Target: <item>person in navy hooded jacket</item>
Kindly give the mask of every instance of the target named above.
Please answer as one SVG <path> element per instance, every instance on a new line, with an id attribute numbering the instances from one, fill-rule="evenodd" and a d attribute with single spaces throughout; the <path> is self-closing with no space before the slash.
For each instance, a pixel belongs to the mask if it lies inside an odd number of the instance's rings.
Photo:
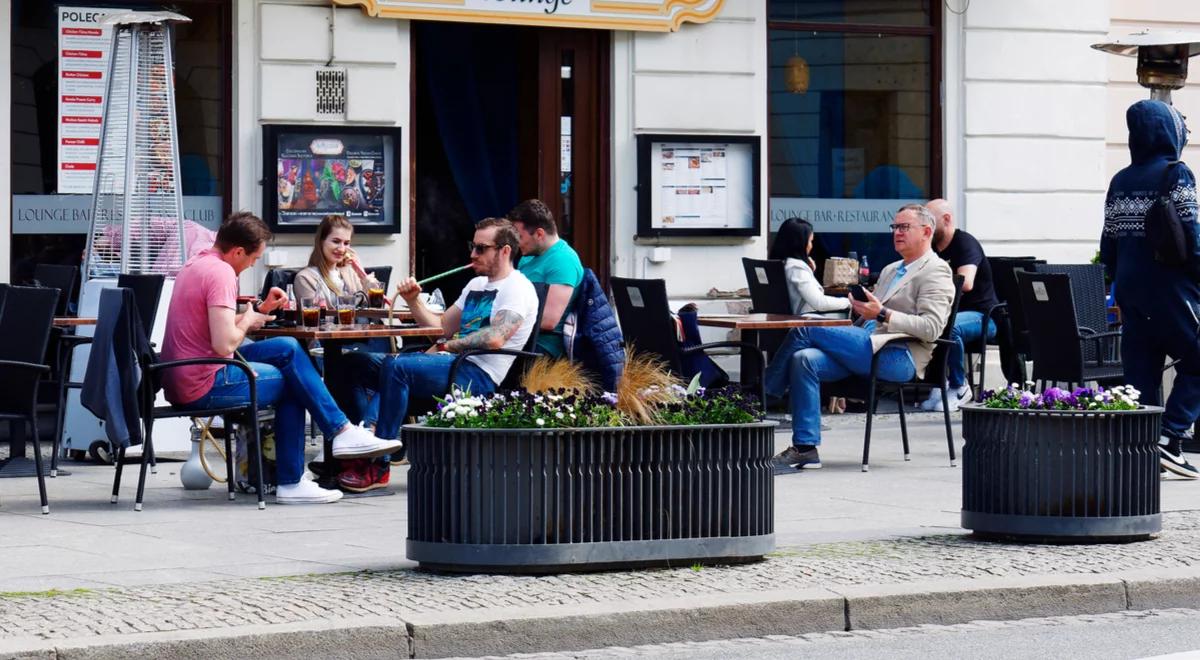
<path id="1" fill-rule="evenodd" d="M 1195 273 L 1200 273 L 1200 231 L 1197 224 L 1196 181 L 1191 169 L 1179 162 L 1188 134 L 1182 115 L 1169 104 L 1155 100 L 1141 100 L 1127 110 L 1131 164 L 1114 175 L 1107 194 L 1104 227 L 1101 240 L 1101 260 L 1115 281 L 1116 299 L 1123 320 L 1122 359 L 1126 383 L 1141 391 L 1143 404 L 1159 405 L 1162 370 L 1166 355 L 1178 360 L 1172 392 L 1166 403 L 1159 444 L 1161 465 L 1174 474 L 1193 479 L 1200 477 L 1200 472 L 1187 461 L 1181 449 L 1200 413 L 1200 287 Z M 1168 166 L 1173 164 L 1170 194 L 1189 241 L 1191 256 L 1183 267 L 1173 267 L 1157 262 L 1145 235 L 1145 217 L 1163 185 Z"/>

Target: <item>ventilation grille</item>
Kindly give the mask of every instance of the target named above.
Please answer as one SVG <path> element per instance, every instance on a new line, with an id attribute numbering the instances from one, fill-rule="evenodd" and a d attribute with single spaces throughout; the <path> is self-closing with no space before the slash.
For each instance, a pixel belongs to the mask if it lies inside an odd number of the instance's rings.
<path id="1" fill-rule="evenodd" d="M 324 68 L 316 70 L 316 114 L 326 116 L 344 116 L 346 104 L 346 70 L 342 68 Z"/>

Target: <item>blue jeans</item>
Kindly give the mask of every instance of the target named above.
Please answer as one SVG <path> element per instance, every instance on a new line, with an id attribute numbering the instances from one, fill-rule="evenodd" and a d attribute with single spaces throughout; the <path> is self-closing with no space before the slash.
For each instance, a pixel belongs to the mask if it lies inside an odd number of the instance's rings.
<path id="1" fill-rule="evenodd" d="M 295 339 L 279 337 L 242 345 L 239 351 L 256 374 L 256 392 L 259 409 L 275 407 L 276 476 L 281 486 L 300 482 L 304 470 L 305 410 L 311 413 L 315 422 L 326 436 L 331 437 L 349 422 L 333 400 L 303 347 Z M 178 407 L 193 410 L 241 405 L 249 402 L 249 385 L 245 373 L 237 367 L 226 366 L 216 373 L 212 388 L 202 398 Z"/>
<path id="2" fill-rule="evenodd" d="M 330 390 L 336 400 L 341 402 L 347 415 L 352 422 L 357 423 L 364 421 L 374 423 L 379 417 L 379 398 L 376 390 L 378 386 L 380 369 L 387 355 L 386 349 L 382 352 L 368 349 L 366 345 L 359 344 L 346 348 L 340 356 L 341 364 L 336 377 L 326 379 Z"/>
<path id="3" fill-rule="evenodd" d="M 959 311 L 955 319 L 955 324 L 951 333 L 951 339 L 956 343 L 949 349 L 948 362 L 948 384 L 951 389 L 960 389 L 966 381 L 964 344 L 980 340 L 983 332 L 983 313 L 974 311 Z M 996 335 L 996 328 L 994 320 L 988 319 L 987 340 L 993 340 Z"/>
<path id="4" fill-rule="evenodd" d="M 1126 383 L 1141 391 L 1140 403 L 1148 405 L 1161 405 L 1162 370 L 1166 355 L 1181 361 L 1175 366 L 1176 374 L 1171 393 L 1165 404 L 1161 424 L 1163 429 L 1179 435 L 1192 428 L 1200 414 L 1200 342 L 1194 321 L 1163 313 L 1157 318 L 1148 318 L 1129 305 L 1122 305 L 1123 321 L 1121 343 L 1122 363 Z"/>
<path id="5" fill-rule="evenodd" d="M 450 368 L 456 356 L 451 354 L 406 353 L 388 357 L 384 362 L 380 371 L 378 393 L 379 415 L 375 433 L 378 438 L 397 439 L 411 402 L 415 399 L 427 399 L 446 394 Z M 485 394 L 495 391 L 496 385 L 485 371 L 468 359 L 461 362 L 454 383 L 474 394 Z"/>
<path id="6" fill-rule="evenodd" d="M 821 400 L 820 383 L 839 381 L 851 376 L 870 377 L 873 353 L 869 338 L 875 322 L 869 322 L 863 326 L 795 328 L 790 331 L 766 370 L 765 390 L 768 394 L 780 397 L 790 392 L 794 445 L 820 445 L 820 410 Z M 907 382 L 915 377 L 915 365 L 906 345 L 893 345 L 884 348 L 879 355 L 878 378 L 893 382 Z"/>

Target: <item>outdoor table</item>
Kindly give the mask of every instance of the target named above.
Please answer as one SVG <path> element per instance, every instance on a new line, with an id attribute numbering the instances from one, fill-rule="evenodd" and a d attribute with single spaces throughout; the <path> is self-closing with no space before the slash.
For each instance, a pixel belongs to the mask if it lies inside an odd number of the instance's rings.
<path id="1" fill-rule="evenodd" d="M 324 324 L 318 327 L 264 327 L 250 333 L 254 339 L 264 339 L 278 337 L 292 337 L 304 343 L 313 340 L 321 341 L 324 352 L 324 377 L 327 382 L 342 368 L 342 348 L 347 344 L 376 338 L 399 337 L 441 337 L 444 333 L 440 326 L 361 324 L 348 325 Z M 337 463 L 332 456 L 332 438 L 326 437 L 324 457 L 328 467 L 319 483 L 326 488 L 338 488 L 336 476 L 338 472 Z M 340 408 L 346 409 L 345 401 L 337 401 Z"/>
<path id="2" fill-rule="evenodd" d="M 98 321 L 97 317 L 54 317 L 53 324 L 56 327 L 65 328 L 92 325 L 96 325 Z"/>
<path id="3" fill-rule="evenodd" d="M 387 320 L 389 317 L 389 310 L 385 308 L 363 308 L 355 310 L 356 317 L 373 320 Z M 414 321 L 414 316 L 410 309 L 396 309 L 391 316 L 392 319 L 410 323 Z"/>
<path id="4" fill-rule="evenodd" d="M 764 313 L 753 313 L 751 314 L 703 314 L 698 316 L 698 325 L 739 330 L 744 341 L 762 349 L 760 337 L 762 331 L 771 330 L 781 330 L 802 327 L 825 327 L 848 326 L 853 323 L 848 319 L 832 319 L 828 318 Z M 743 382 L 746 378 L 746 374 L 752 373 L 756 365 L 754 359 L 744 352 L 741 357 L 741 370 Z"/>

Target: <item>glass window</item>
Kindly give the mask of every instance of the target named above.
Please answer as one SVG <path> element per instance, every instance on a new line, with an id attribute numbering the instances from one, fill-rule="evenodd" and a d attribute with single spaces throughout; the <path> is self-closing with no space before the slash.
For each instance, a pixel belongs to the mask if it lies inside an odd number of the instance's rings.
<path id="1" fill-rule="evenodd" d="M 768 35 L 769 61 L 769 179 L 771 231 L 789 217 L 803 217 L 813 223 L 817 237 L 814 250 L 817 262 L 830 255 L 867 254 L 875 272 L 896 258 L 887 227 L 895 210 L 908 201 L 923 201 L 941 193 L 935 154 L 939 144 L 934 131 L 940 120 L 934 106 L 937 87 L 933 77 L 936 37 L 932 28 L 910 28 L 868 33 L 845 24 L 799 30 L 773 23 Z M 798 10 L 801 20 L 856 20 L 865 16 L 876 16 L 867 22 L 882 22 L 876 13 L 882 6 L 920 10 L 921 3 L 843 0 L 839 2 L 771 1 L 771 17 Z"/>
<path id="2" fill-rule="evenodd" d="M 165 5 L 148 4 L 141 0 L 107 0 L 101 4 L 87 1 L 55 3 L 42 0 L 14 0 L 12 4 L 12 65 L 11 174 L 14 216 L 12 243 L 13 282 L 27 281 L 35 264 L 42 262 L 79 264 L 89 226 L 88 195 L 59 193 L 58 182 L 59 10 L 74 7 L 127 8 L 141 10 L 167 8 L 190 17 L 193 22 L 174 26 L 175 86 L 182 190 L 186 218 L 214 228 L 224 214 L 230 183 L 230 91 L 231 5 L 223 0 L 177 0 Z"/>
<path id="3" fill-rule="evenodd" d="M 862 24 L 882 24 L 916 26 L 931 26 L 931 4 L 940 0 L 771 0 L 769 4 L 769 21 L 820 22 Z"/>

